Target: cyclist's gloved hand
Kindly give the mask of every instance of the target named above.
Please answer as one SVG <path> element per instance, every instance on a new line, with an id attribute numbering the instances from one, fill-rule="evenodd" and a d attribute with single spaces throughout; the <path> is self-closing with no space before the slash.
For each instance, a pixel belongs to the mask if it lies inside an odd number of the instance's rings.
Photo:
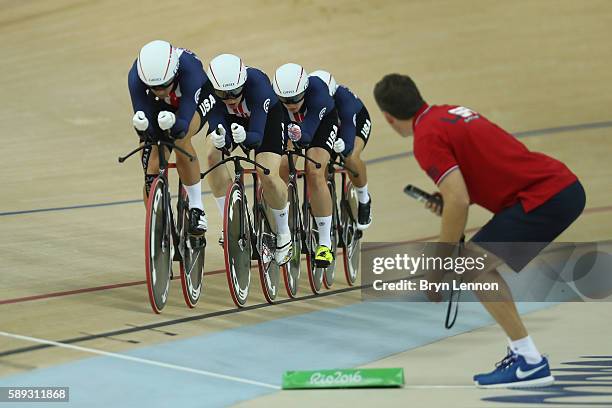
<path id="1" fill-rule="evenodd" d="M 225 147 L 226 141 L 226 132 L 224 128 L 221 124 L 218 124 L 218 126 L 216 130 L 212 133 L 211 134 L 212 141 L 214 146 L 218 149 L 222 149 Z"/>
<path id="2" fill-rule="evenodd" d="M 287 127 L 288 135 L 292 142 L 297 142 L 301 139 L 302 135 L 300 126 L 296 124 L 292 123 L 290 123 Z"/>
<path id="3" fill-rule="evenodd" d="M 171 129 L 174 125 L 176 121 L 176 119 L 174 113 L 167 111 L 161 111 L 158 115 L 158 121 L 159 127 L 163 130 L 167 130 Z"/>
<path id="4" fill-rule="evenodd" d="M 140 132 L 143 132 L 147 130 L 149 125 L 149 122 L 145 115 L 146 114 L 142 111 L 138 111 L 134 114 L 133 119 L 133 125 L 136 130 Z"/>
<path id="5" fill-rule="evenodd" d="M 243 143 L 246 139 L 246 131 L 243 126 L 240 125 L 236 123 L 232 123 L 231 125 L 231 129 L 233 141 L 237 144 Z"/>
<path id="6" fill-rule="evenodd" d="M 344 152 L 345 148 L 345 144 L 343 140 L 341 138 L 337 138 L 334 143 L 333 148 L 334 152 L 339 153 L 339 154 Z"/>

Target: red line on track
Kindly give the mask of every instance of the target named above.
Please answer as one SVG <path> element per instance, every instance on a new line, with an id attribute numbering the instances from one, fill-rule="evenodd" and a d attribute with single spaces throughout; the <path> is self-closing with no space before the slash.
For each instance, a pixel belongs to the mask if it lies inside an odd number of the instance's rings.
<path id="1" fill-rule="evenodd" d="M 55 292 L 18 298 L 4 300 L 0 300 L 0 305 L 17 303 L 72 295 L 91 292 L 99 291 L 146 284 L 145 280 L 136 281 L 78 289 L 67 291 Z M 428 241 L 436 238 L 439 235 L 433 235 L 425 237 L 403 241 L 393 242 L 370 248 L 371 250 L 396 246 L 412 242 L 424 241 Z M 603 206 L 601 207 L 597 207 L 585 209 L 583 214 L 588 214 L 612 211 L 612 206 Z M 225 273 L 225 269 L 221 269 L 208 272 L 205 272 L 205 275 L 212 275 Z M 477 231 L 481 227 L 472 227 L 474 228 L 467 229 L 466 232 L 472 232 Z M 179 279 L 178 275 L 172 279 Z"/>
<path id="2" fill-rule="evenodd" d="M 50 293 L 4 300 L 0 300 L 0 305 L 24 302 L 43 299 L 66 296 L 71 295 L 99 291 L 131 286 L 142 285 L 146 283 L 146 279 L 145 280 L 137 281 L 106 285 L 87 288 L 84 288 L 67 291 L 55 292 Z M 220 270 L 216 270 L 208 272 L 205 272 L 205 275 L 213 275 L 222 273 L 226 273 L 224 269 Z M 180 279 L 180 276 L 175 276 L 172 280 Z"/>

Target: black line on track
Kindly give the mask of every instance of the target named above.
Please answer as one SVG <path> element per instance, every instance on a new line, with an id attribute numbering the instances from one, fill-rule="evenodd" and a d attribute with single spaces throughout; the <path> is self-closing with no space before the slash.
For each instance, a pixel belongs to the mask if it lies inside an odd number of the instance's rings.
<path id="1" fill-rule="evenodd" d="M 266 303 L 262 303 L 240 308 L 227 309 L 219 311 L 160 322 L 138 326 L 91 335 L 76 337 L 63 340 L 56 340 L 57 342 L 65 344 L 72 344 L 104 338 L 111 336 L 116 336 L 164 327 L 170 326 L 187 322 L 205 320 L 211 318 L 235 314 L 293 302 L 297 302 L 325 297 L 349 292 L 362 289 L 369 285 L 359 285 L 320 293 L 316 295 L 312 294 L 293 299 L 286 299 L 280 300 L 272 304 Z M 0 358 L 54 347 L 58 346 L 46 344 L 37 345 L 14 349 L 0 352 Z"/>

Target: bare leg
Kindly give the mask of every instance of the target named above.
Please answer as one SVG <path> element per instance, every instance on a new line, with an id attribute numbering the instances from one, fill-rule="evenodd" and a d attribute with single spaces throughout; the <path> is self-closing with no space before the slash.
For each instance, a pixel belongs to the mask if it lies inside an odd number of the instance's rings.
<path id="1" fill-rule="evenodd" d="M 268 175 L 264 175 L 262 170 L 257 169 L 263 188 L 264 200 L 269 206 L 275 222 L 277 235 L 276 240 L 276 251 L 274 255 L 277 263 L 280 265 L 284 264 L 291 259 L 291 235 L 288 222 L 288 192 L 287 185 L 281 177 L 279 173 L 281 161 L 281 156 L 275 153 L 269 152 L 261 152 L 256 157 L 256 161 L 271 171 Z"/>
<path id="2" fill-rule="evenodd" d="M 196 112 L 190 124 L 187 135 L 183 139 L 175 140 L 175 145 L 183 149 L 193 156 L 194 156 L 194 160 L 190 161 L 188 157 L 177 151 L 175 152 L 177 168 L 180 178 L 184 185 L 193 185 L 200 182 L 200 166 L 197 154 L 191 142 L 191 139 L 195 134 L 199 128 L 200 124 L 200 117 Z"/>
<path id="3" fill-rule="evenodd" d="M 282 180 L 287 184 L 289 179 L 289 175 L 288 156 L 284 154 L 281 158 L 280 166 L 279 170 L 279 174 Z"/>
<path id="4" fill-rule="evenodd" d="M 150 153 L 148 162 L 148 166 L 146 171 L 146 175 L 152 175 L 156 176 L 159 172 L 159 163 L 158 150 L 157 146 L 153 146 Z M 147 190 L 147 186 L 146 183 L 143 187 L 143 198 L 145 207 L 147 202 L 148 197 Z M 169 150 L 164 148 L 165 153 L 166 157 L 166 160 L 168 160 L 170 156 Z M 141 152 L 141 158 L 142 156 L 142 150 Z"/>
<path id="5" fill-rule="evenodd" d="M 266 176 L 259 168 L 258 170 L 258 174 L 262 183 L 264 192 L 264 199 L 269 206 L 274 209 L 282 209 L 286 207 L 287 203 L 287 186 L 279 174 L 279 170 L 281 162 L 281 156 L 277 154 L 269 152 L 261 152 L 256 157 L 257 162 L 270 170 L 270 174 Z"/>
<path id="6" fill-rule="evenodd" d="M 522 321 L 512 297 L 510 289 L 503 278 L 496 269 L 495 269 L 483 275 L 480 279 L 476 279 L 475 282 L 484 282 L 497 283 L 499 286 L 499 290 L 494 292 L 486 291 L 474 291 L 475 294 L 489 313 L 502 328 L 511 340 L 517 340 L 526 337 L 528 333 Z"/>
<path id="7" fill-rule="evenodd" d="M 322 148 L 314 147 L 307 150 L 307 156 L 321 164 L 321 168 L 317 169 L 313 163 L 307 161 L 306 168 L 306 179 L 310 195 L 309 200 L 318 230 L 318 241 L 319 247 L 316 254 L 316 262 L 322 267 L 329 265 L 334 255 L 328 250 L 331 249 L 332 202 L 326 179 L 327 165 L 330 159 L 329 153 Z"/>
<path id="8" fill-rule="evenodd" d="M 231 183 L 231 178 L 226 166 L 222 165 L 214 170 L 206 176 L 211 190 L 215 197 L 220 197 L 225 196 L 228 187 Z M 205 147 L 207 158 L 207 167 L 208 169 L 212 167 L 220 161 L 222 157 L 222 153 L 216 148 L 214 146 L 211 138 L 207 138 L 205 142 Z"/>
<path id="9" fill-rule="evenodd" d="M 317 162 L 321 163 L 321 168 L 317 169 L 313 163 L 309 162 L 306 163 L 306 179 L 308 184 L 308 188 L 310 192 L 310 203 L 312 207 L 313 216 L 318 217 L 331 216 L 332 210 L 331 196 L 326 181 L 326 166 L 330 159 L 329 153 L 322 148 L 315 147 L 308 149 L 307 156 Z"/>
<path id="10" fill-rule="evenodd" d="M 367 171 L 366 166 L 360 155 L 363 150 L 365 145 L 364 141 L 360 138 L 356 136 L 354 148 L 351 154 L 347 157 L 345 161 L 346 165 L 354 171 L 358 173 L 358 176 L 356 177 L 349 173 L 349 177 L 352 183 L 356 187 L 364 187 L 367 183 Z"/>

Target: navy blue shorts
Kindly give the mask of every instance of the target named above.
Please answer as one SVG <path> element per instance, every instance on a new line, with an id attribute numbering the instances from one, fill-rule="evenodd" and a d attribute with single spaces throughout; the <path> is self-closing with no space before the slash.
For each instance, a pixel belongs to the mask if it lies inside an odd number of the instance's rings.
<path id="1" fill-rule="evenodd" d="M 364 105 L 360 111 L 356 115 L 356 123 L 357 137 L 361 138 L 364 142 L 364 146 L 367 145 L 368 140 L 371 133 L 371 129 L 372 125 L 369 113 Z"/>
<path id="2" fill-rule="evenodd" d="M 493 253 L 500 258 L 516 272 L 522 270 L 543 249 L 573 223 L 582 212 L 585 206 L 586 197 L 582 184 L 578 180 L 558 193 L 543 204 L 527 214 L 520 203 L 507 208 L 498 213 L 472 237 L 471 241 L 477 243 L 481 247 Z M 524 245 L 501 245 L 495 243 L 529 243 Z"/>

